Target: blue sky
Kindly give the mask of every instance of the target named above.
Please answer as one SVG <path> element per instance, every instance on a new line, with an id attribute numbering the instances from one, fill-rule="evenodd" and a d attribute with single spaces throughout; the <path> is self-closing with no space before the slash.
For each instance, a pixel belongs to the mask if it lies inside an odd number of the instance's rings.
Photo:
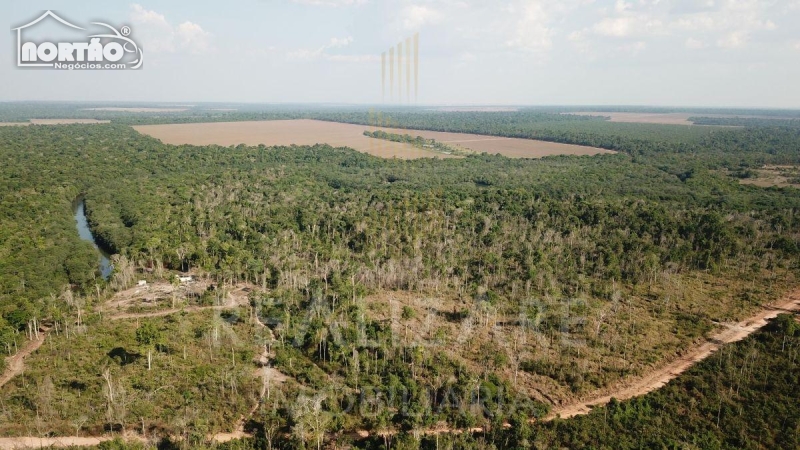
<path id="1" fill-rule="evenodd" d="M 800 0 L 436 0 L 392 1 L 362 0 L 118 1 L 49 1 L 27 0 L 0 3 L 0 20 L 8 31 L 0 39 L 0 100 L 89 100 L 177 102 L 286 102 L 381 103 L 380 54 L 412 34 L 420 33 L 419 102 L 423 104 L 606 104 L 800 108 Z M 128 24 L 145 53 L 144 67 L 138 71 L 79 71 L 25 70 L 14 67 L 16 44 L 12 29 L 50 9 L 78 25 L 99 19 L 119 26 Z"/>

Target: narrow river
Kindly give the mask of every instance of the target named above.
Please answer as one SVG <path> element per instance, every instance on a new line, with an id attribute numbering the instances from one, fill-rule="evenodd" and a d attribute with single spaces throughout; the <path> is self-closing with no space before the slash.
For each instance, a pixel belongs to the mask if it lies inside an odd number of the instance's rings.
<path id="1" fill-rule="evenodd" d="M 90 242 L 97 250 L 99 254 L 99 269 L 103 278 L 107 280 L 110 276 L 113 269 L 110 259 L 110 255 L 101 249 L 97 244 L 89 227 L 85 212 L 85 204 L 83 198 L 79 198 L 73 205 L 73 211 L 79 236 L 82 240 Z"/>

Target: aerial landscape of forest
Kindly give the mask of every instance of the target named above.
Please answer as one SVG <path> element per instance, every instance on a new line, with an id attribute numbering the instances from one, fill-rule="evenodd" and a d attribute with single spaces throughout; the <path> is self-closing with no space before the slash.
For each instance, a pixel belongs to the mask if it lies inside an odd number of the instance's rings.
<path id="1" fill-rule="evenodd" d="M 795 187 L 757 186 L 742 182 L 767 167 L 799 166 L 800 126 L 728 127 L 618 123 L 601 116 L 581 116 L 530 109 L 508 112 L 386 111 L 401 134 L 370 132 L 370 111 L 358 109 L 212 113 L 196 109 L 153 114 L 92 111 L 94 123 L 0 127 L 3 157 L 2 298 L 2 347 L 8 356 L 3 370 L 0 433 L 8 437 L 98 439 L 101 446 L 191 445 L 235 448 L 353 446 L 357 448 L 463 446 L 504 448 L 582 446 L 631 448 L 691 445 L 700 448 L 788 448 L 798 444 L 797 359 L 800 327 L 788 314 L 800 307 L 795 289 L 800 260 L 797 213 L 800 193 Z M 414 159 L 383 158 L 327 144 L 281 146 L 165 144 L 132 128 L 129 124 L 250 121 L 265 115 L 275 121 L 303 119 L 360 124 L 370 139 L 394 141 L 432 154 Z M 425 129 L 597 147 L 596 153 L 518 159 L 474 150 L 438 158 L 439 140 L 410 137 Z M 83 105 L 36 105 L 38 117 L 86 118 Z M 93 242 L 104 252 L 114 270 L 104 277 Z M 91 243 L 81 238 L 74 222 L 84 213 Z M 18 105 L 8 104 L 0 115 L 18 122 Z"/>
<path id="2" fill-rule="evenodd" d="M 295 0 L 83 2 L 0 2 L 0 166 L 0 450 L 66 449 L 129 450 L 455 450 L 800 449 L 800 84 L 800 2 L 796 0 Z"/>

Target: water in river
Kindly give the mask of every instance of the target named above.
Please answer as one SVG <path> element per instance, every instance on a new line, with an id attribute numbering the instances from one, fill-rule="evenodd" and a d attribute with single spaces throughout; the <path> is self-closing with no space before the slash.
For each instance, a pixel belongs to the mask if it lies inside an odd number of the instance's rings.
<path id="1" fill-rule="evenodd" d="M 81 239 L 92 243 L 99 253 L 99 269 L 104 279 L 108 279 L 113 269 L 110 259 L 110 255 L 98 247 L 89 227 L 87 219 L 85 215 L 85 204 L 82 198 L 75 203 L 74 212 L 78 232 Z"/>

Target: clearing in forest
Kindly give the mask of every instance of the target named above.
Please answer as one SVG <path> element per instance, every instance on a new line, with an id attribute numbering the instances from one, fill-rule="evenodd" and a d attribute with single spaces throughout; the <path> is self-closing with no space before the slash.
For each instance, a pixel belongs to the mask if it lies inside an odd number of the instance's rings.
<path id="1" fill-rule="evenodd" d="M 679 125 L 694 125 L 688 118 L 700 116 L 709 116 L 704 114 L 688 113 L 648 113 L 618 112 L 589 111 L 585 112 L 571 112 L 565 114 L 587 116 L 598 116 L 609 117 L 609 122 L 639 123 L 654 124 Z"/>
<path id="2" fill-rule="evenodd" d="M 173 108 L 141 107 L 102 107 L 100 108 L 87 108 L 82 110 L 89 111 L 96 111 L 119 112 L 139 113 L 162 112 L 182 112 L 187 110 L 187 108 Z"/>
<path id="3" fill-rule="evenodd" d="M 590 111 L 575 112 L 563 113 L 564 114 L 586 116 L 595 116 L 608 117 L 609 122 L 633 123 L 652 124 L 710 126 L 708 125 L 697 125 L 689 119 L 693 117 L 724 118 L 763 118 L 763 116 L 751 115 L 717 114 L 708 114 L 696 112 L 652 113 L 626 112 Z M 719 127 L 718 124 L 713 126 Z"/>
<path id="4" fill-rule="evenodd" d="M 760 187 L 791 187 L 800 188 L 800 166 L 782 165 L 766 165 L 759 169 L 751 169 L 731 174 L 739 179 L 740 184 L 752 185 Z"/>
<path id="5" fill-rule="evenodd" d="M 532 140 L 470 134 L 383 128 L 313 120 L 281 120 L 277 121 L 263 121 L 149 125 L 133 127 L 139 132 L 156 138 L 167 144 L 216 145 L 228 146 L 241 144 L 274 146 L 328 144 L 337 147 L 349 147 L 358 151 L 386 158 L 414 159 L 428 157 L 454 157 L 443 153 L 417 148 L 409 144 L 375 139 L 364 136 L 364 131 L 381 129 L 389 133 L 419 136 L 477 152 L 497 153 L 514 158 L 537 158 L 553 155 L 591 155 L 614 152 L 597 148 Z"/>

